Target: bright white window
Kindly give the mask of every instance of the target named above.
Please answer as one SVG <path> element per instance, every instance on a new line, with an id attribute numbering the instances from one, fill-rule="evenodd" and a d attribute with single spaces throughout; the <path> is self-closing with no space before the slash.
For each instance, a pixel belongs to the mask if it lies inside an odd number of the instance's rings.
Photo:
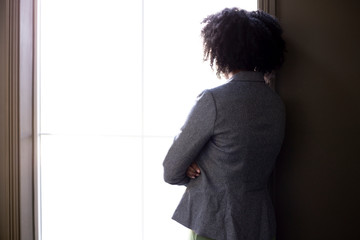
<path id="1" fill-rule="evenodd" d="M 39 4 L 39 100 L 40 124 L 39 129 L 41 176 L 41 198 L 42 240 L 140 239 L 153 240 L 169 239 L 187 239 L 189 231 L 170 218 L 185 188 L 167 185 L 163 181 L 162 162 L 169 147 L 182 124 L 196 97 L 203 89 L 213 87 L 223 83 L 202 59 L 202 46 L 200 37 L 201 19 L 224 8 L 235 6 L 249 10 L 256 10 L 257 0 L 185 0 L 179 1 L 157 0 L 131 0 L 126 1 L 110 0 L 97 1 L 93 0 L 41 0 Z"/>

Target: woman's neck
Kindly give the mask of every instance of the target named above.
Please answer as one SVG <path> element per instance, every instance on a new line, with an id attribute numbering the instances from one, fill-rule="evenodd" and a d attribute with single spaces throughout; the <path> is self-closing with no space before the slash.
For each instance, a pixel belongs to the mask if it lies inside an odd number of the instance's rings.
<path id="1" fill-rule="evenodd" d="M 231 79 L 233 76 L 243 70 L 235 70 L 231 72 L 227 75 L 227 79 Z"/>

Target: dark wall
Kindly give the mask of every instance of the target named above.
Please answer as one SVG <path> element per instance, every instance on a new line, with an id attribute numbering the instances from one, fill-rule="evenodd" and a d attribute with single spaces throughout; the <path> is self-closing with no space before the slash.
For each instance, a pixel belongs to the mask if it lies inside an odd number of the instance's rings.
<path id="1" fill-rule="evenodd" d="M 276 186 L 275 203 L 278 221 L 278 240 L 360 239 L 360 48 L 360 0 L 276 0 L 276 14 L 283 26 L 288 47 L 286 62 L 278 77 L 277 89 L 285 101 L 287 112 L 287 125 L 285 141 L 276 169 Z"/>

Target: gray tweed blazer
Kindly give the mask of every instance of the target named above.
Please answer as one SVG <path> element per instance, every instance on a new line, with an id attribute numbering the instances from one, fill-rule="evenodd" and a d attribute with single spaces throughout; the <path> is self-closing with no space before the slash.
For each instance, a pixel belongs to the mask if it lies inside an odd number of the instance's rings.
<path id="1" fill-rule="evenodd" d="M 174 220 L 193 230 L 199 235 L 218 240 L 271 240 L 275 235 L 276 224 L 274 211 L 268 190 L 268 181 L 283 141 L 285 121 L 285 111 L 283 102 L 280 98 L 271 88 L 266 85 L 262 74 L 255 72 L 238 72 L 228 83 L 212 89 L 206 90 L 200 94 L 183 127 L 171 146 L 163 163 L 165 181 L 171 184 L 186 185 L 186 190 L 173 216 Z M 186 176 L 186 171 L 189 165 L 195 161 L 201 170 L 200 176 L 195 179 L 191 179 Z"/>

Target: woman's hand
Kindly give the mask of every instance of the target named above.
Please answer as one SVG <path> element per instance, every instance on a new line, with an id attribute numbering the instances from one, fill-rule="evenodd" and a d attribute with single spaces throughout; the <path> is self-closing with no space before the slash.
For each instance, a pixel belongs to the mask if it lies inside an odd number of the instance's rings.
<path id="1" fill-rule="evenodd" d="M 198 166 L 194 161 L 188 168 L 186 173 L 188 177 L 193 179 L 199 176 L 200 174 L 200 168 Z"/>

